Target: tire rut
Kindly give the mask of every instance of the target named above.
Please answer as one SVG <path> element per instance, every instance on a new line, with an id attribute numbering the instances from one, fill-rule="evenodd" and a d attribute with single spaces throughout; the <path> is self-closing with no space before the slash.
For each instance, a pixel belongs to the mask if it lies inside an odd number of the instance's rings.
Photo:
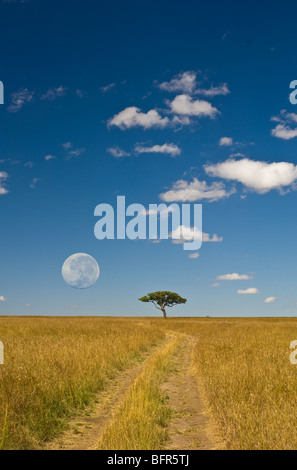
<path id="1" fill-rule="evenodd" d="M 211 414 L 204 399 L 202 389 L 198 383 L 197 374 L 194 364 L 194 348 L 197 340 L 191 336 L 186 336 L 184 341 L 173 363 L 173 369 L 167 380 L 163 385 L 163 390 L 168 399 L 168 403 L 173 411 L 173 416 L 168 428 L 169 438 L 165 447 L 166 450 L 215 450 L 223 447 L 212 419 Z"/>

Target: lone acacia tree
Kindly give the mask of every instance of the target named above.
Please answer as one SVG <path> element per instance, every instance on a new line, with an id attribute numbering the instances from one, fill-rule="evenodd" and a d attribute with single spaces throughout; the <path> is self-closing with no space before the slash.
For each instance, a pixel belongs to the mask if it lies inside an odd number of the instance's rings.
<path id="1" fill-rule="evenodd" d="M 149 293 L 145 296 L 139 299 L 140 301 L 145 302 L 152 302 L 157 309 L 161 310 L 163 314 L 163 318 L 166 319 L 167 317 L 166 311 L 166 307 L 172 307 L 176 305 L 183 304 L 187 302 L 187 300 L 179 296 L 178 294 L 167 291 L 158 291 L 153 293 Z"/>

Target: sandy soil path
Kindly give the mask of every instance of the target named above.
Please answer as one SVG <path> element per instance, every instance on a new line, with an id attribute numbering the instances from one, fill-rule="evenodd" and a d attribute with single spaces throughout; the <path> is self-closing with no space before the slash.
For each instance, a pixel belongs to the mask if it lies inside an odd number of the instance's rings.
<path id="1" fill-rule="evenodd" d="M 178 353 L 175 358 L 172 372 L 163 386 L 164 392 L 168 398 L 169 405 L 173 410 L 173 416 L 169 426 L 169 439 L 165 447 L 166 450 L 209 450 L 222 449 L 223 445 L 214 424 L 212 420 L 211 414 L 203 397 L 202 389 L 197 378 L 197 372 L 194 367 L 193 355 L 196 339 L 187 335 Z"/>

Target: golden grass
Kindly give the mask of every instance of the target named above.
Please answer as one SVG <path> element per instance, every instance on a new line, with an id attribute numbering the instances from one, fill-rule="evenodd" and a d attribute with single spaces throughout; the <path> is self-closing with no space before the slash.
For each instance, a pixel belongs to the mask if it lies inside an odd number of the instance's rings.
<path id="1" fill-rule="evenodd" d="M 226 442 L 227 449 L 261 450 L 274 450 L 297 449 L 296 403 L 297 381 L 297 366 L 292 366 L 289 360 L 290 351 L 289 346 L 291 341 L 297 338 L 297 324 L 295 320 L 289 321 L 269 320 L 242 320 L 223 320 L 202 325 L 198 329 L 198 340 L 196 348 L 196 359 L 199 372 L 202 376 L 206 396 L 219 426 L 220 431 Z"/>
<path id="2" fill-rule="evenodd" d="M 206 399 L 213 413 L 214 418 L 228 449 L 297 449 L 296 404 L 297 382 L 297 367 L 290 363 L 290 343 L 297 338 L 297 321 L 293 319 L 198 319 L 177 319 L 101 318 L 9 318 L 0 318 L 0 339 L 5 345 L 5 365 L 0 367 L 0 448 L 7 449 L 41 448 L 44 442 L 51 439 L 64 429 L 68 418 L 91 403 L 96 393 L 106 388 L 109 379 L 141 357 L 142 353 L 164 340 L 166 331 L 176 331 L 178 338 L 182 332 L 196 338 L 195 357 L 197 376 L 202 382 Z M 100 447 L 106 449 L 159 449 L 166 438 L 166 426 L 171 416 L 159 387 L 169 368 L 171 354 L 175 352 L 174 347 L 154 357 L 129 391 L 122 405 L 121 412 L 104 434 Z"/>
<path id="3" fill-rule="evenodd" d="M 51 439 L 64 429 L 68 417 L 92 402 L 95 394 L 104 388 L 107 382 L 116 372 L 129 366 L 132 362 L 140 359 L 142 353 L 165 338 L 165 333 L 155 326 L 146 327 L 132 320 L 127 319 L 89 318 L 15 318 L 1 317 L 0 322 L 0 336 L 5 348 L 5 364 L 0 367 L 0 445 L 2 449 L 19 449 L 40 448 L 45 441 Z"/>
<path id="4" fill-rule="evenodd" d="M 166 404 L 166 400 L 160 388 L 170 370 L 172 356 L 176 352 L 180 339 L 176 337 L 159 352 L 153 356 L 143 372 L 131 387 L 126 396 L 112 423 L 105 432 L 98 446 L 99 450 L 153 450 L 160 449 L 165 442 L 167 437 L 167 425 L 170 419 L 171 411 Z"/>

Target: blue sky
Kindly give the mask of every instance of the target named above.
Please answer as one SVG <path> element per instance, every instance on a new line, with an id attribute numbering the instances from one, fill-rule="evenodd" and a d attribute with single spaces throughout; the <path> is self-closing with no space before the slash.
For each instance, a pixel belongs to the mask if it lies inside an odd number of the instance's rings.
<path id="1" fill-rule="evenodd" d="M 290 82 L 297 79 L 296 61 L 297 55 L 296 2 L 286 0 L 281 6 L 267 2 L 204 2 L 198 1 L 102 2 L 87 0 L 57 0 L 5 1 L 0 2 L 0 80 L 4 83 L 5 103 L 0 106 L 0 314 L 57 315 L 158 315 L 153 306 L 137 302 L 138 297 L 155 290 L 172 290 L 187 298 L 187 305 L 170 310 L 170 315 L 253 316 L 295 316 L 297 312 L 296 181 L 297 106 L 289 103 Z M 94 208 L 101 203 L 116 204 L 116 195 L 125 195 L 128 203 L 154 204 L 162 201 L 203 203 L 203 231 L 211 237 L 216 234 L 221 241 L 204 243 L 196 260 L 171 240 L 155 244 L 149 241 L 111 240 L 99 241 L 94 236 Z M 67 257 L 78 252 L 90 253 L 98 262 L 102 271 L 98 282 L 88 290 L 74 290 L 62 280 L 61 267 Z"/>

